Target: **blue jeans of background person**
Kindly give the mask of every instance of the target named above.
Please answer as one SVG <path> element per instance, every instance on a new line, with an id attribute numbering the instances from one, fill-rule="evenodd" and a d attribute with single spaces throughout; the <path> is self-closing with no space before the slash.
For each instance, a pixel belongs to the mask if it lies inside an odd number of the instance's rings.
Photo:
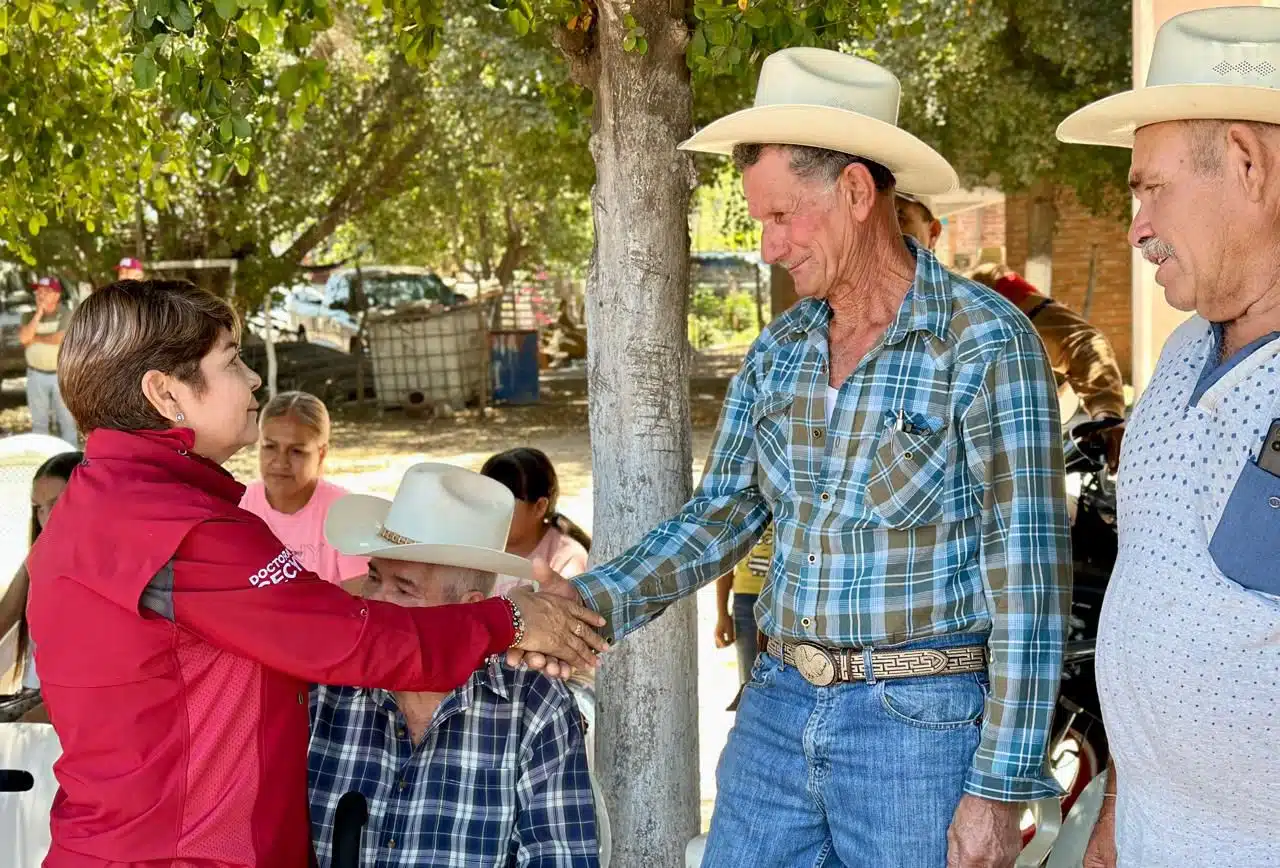
<path id="1" fill-rule="evenodd" d="M 946 833 L 962 793 L 964 779 L 979 742 L 981 718 L 988 687 L 985 673 L 937 676 L 813 687 L 794 669 L 763 653 L 751 674 L 717 772 L 718 792 L 703 868 L 740 868 L 745 865 L 781 868 L 945 868 Z M 938 637 L 900 647 L 946 647 L 985 642 L 984 635 Z"/>
<path id="2" fill-rule="evenodd" d="M 732 614 L 735 630 L 735 648 L 737 653 L 741 683 L 745 683 L 749 678 L 758 653 L 758 628 L 753 609 L 759 596 L 754 594 L 741 594 L 734 592 L 732 602 Z"/>
<path id="3" fill-rule="evenodd" d="M 26 390 L 28 407 L 31 415 L 33 433 L 46 435 L 50 433 L 50 417 L 56 417 L 59 436 L 74 446 L 78 445 L 78 438 L 75 421 L 63 402 L 59 387 L 56 373 L 52 373 L 28 368 L 26 378 Z"/>

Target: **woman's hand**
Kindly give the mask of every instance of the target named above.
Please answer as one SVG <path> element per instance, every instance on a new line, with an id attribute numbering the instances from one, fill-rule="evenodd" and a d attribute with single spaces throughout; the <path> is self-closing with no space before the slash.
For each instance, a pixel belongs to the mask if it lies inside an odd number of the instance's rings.
<path id="1" fill-rule="evenodd" d="M 725 612 L 721 612 L 718 617 L 715 627 L 714 638 L 716 648 L 720 649 L 728 647 L 734 644 L 736 637 L 736 629 L 732 616 Z"/>
<path id="2" fill-rule="evenodd" d="M 595 630 L 607 623 L 601 615 L 561 596 L 547 593 L 536 593 L 528 588 L 517 587 L 506 595 L 519 609 L 524 622 L 525 636 L 512 648 L 522 652 L 532 652 L 556 659 L 576 668 L 593 669 L 597 664 L 597 653 L 605 651 L 608 646 Z"/>

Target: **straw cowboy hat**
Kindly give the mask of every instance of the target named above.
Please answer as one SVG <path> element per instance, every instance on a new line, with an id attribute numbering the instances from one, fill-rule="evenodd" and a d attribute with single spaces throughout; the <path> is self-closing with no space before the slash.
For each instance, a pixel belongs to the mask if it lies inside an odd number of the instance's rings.
<path id="1" fill-rule="evenodd" d="M 325 537 L 342 554 L 470 568 L 532 580 L 532 562 L 504 551 L 514 511 L 514 498 L 510 490 L 497 481 L 465 469 L 442 463 L 419 463 L 407 470 L 392 501 L 369 495 L 350 494 L 332 503 L 325 521 Z"/>
<path id="2" fill-rule="evenodd" d="M 891 72 L 864 59 L 824 49 L 792 48 L 773 53 L 763 62 L 753 106 L 715 121 L 681 144 L 681 150 L 729 155 L 737 144 L 785 144 L 817 147 L 866 158 L 881 164 L 893 172 L 899 191 L 924 195 L 950 192 L 958 186 L 957 174 L 947 161 L 931 147 L 897 126 L 901 84 Z"/>
<path id="3" fill-rule="evenodd" d="M 1080 109 L 1062 121 L 1056 135 L 1062 142 L 1132 147 L 1136 129 L 1161 122 L 1200 119 L 1280 123 L 1280 9 L 1263 7 L 1223 7 L 1187 12 L 1169 19 L 1157 32 L 1145 87 L 1112 95 Z"/>

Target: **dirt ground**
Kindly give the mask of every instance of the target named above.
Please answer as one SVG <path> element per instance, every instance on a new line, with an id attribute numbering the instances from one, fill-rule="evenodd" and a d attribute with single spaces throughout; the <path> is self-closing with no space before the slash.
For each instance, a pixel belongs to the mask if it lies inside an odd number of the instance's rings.
<path id="1" fill-rule="evenodd" d="M 546 452 L 557 468 L 561 487 L 560 509 L 589 531 L 592 527 L 591 463 L 585 375 L 580 371 L 552 372 L 542 379 L 540 404 L 490 408 L 482 419 L 478 413 L 460 413 L 452 419 L 411 420 L 398 411 L 352 410 L 335 413 L 325 477 L 353 491 L 391 497 L 406 467 L 421 461 L 441 461 L 478 470 L 490 454 L 517 446 L 534 446 Z M 709 820 L 714 797 L 714 769 L 733 717 L 725 710 L 737 689 L 736 659 L 732 649 L 716 650 L 711 639 L 715 621 L 714 593 L 709 587 L 699 594 L 699 623 L 700 771 L 704 830 Z M 740 363 L 742 350 L 698 355 L 690 388 L 695 481 L 709 448 L 729 378 Z M 8 380 L 0 391 L 0 433 L 21 433 L 31 429 L 21 380 Z M 247 449 L 226 466 L 243 483 L 257 478 L 257 450 Z"/>

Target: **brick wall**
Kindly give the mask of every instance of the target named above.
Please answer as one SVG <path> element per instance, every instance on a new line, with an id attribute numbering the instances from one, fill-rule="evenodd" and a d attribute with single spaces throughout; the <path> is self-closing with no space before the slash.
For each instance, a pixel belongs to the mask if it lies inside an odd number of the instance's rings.
<path id="1" fill-rule="evenodd" d="M 1081 312 L 1088 284 L 1091 251 L 1096 244 L 1096 279 L 1089 319 L 1112 341 L 1127 381 L 1131 377 L 1132 365 L 1131 249 L 1126 240 L 1127 224 L 1116 220 L 1094 217 L 1078 203 L 1070 190 L 1059 192 L 1053 251 L 1052 296 Z M 1017 194 L 1008 197 L 1005 202 L 1006 230 L 1006 262 L 1017 272 L 1025 271 L 1028 245 L 1027 233 L 1029 220 L 1028 197 Z"/>
<path id="2" fill-rule="evenodd" d="M 941 261 L 947 265 L 960 270 L 970 267 L 978 262 L 978 255 L 983 248 L 1001 248 L 1005 247 L 1007 234 L 1005 207 L 1001 202 L 971 209 L 943 219 L 943 229 L 935 251 Z"/>

